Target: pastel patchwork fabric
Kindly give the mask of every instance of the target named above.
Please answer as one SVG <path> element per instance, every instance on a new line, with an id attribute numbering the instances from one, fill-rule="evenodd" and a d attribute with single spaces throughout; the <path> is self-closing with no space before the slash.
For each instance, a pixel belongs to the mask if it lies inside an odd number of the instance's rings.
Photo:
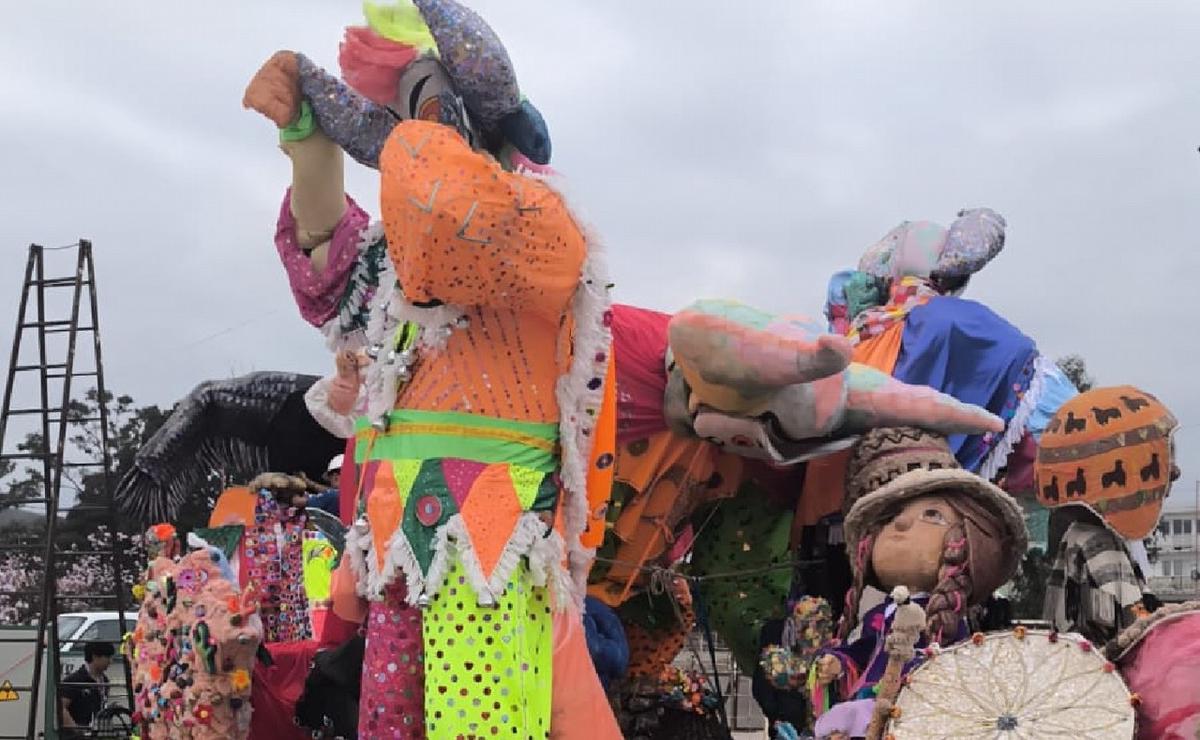
<path id="1" fill-rule="evenodd" d="M 964 279 L 979 271 L 1000 253 L 1005 243 L 1006 220 L 999 213 L 987 208 L 962 210 L 949 229 L 945 243 L 932 272 L 932 277 L 948 279 Z"/>
<path id="2" fill-rule="evenodd" d="M 765 394 L 783 386 L 810 382 L 838 373 L 848 365 L 853 349 L 845 338 L 824 333 L 823 327 L 806 317 L 773 315 L 733 301 L 705 300 L 693 304 L 674 316 L 669 324 L 669 342 L 674 359 L 688 383 L 707 404 L 722 411 L 734 413 L 745 411 Z"/>
<path id="3" fill-rule="evenodd" d="M 947 229 L 931 221 L 906 221 L 897 226 L 869 249 L 860 260 L 858 270 L 875 277 L 897 279 L 911 276 L 925 278 L 930 276 L 937 264 L 947 240 Z"/>

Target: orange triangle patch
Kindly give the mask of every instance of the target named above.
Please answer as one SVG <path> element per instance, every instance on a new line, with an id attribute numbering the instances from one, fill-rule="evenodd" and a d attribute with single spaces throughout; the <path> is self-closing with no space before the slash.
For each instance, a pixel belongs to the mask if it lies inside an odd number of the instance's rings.
<path id="1" fill-rule="evenodd" d="M 461 514 L 484 577 L 490 579 L 513 533 L 522 513 L 522 508 L 506 465 L 490 465 L 476 479 L 462 509 Z"/>
<path id="2" fill-rule="evenodd" d="M 17 693 L 14 689 L 10 680 L 5 680 L 0 685 L 0 702 L 13 701 L 19 700 L 19 697 Z"/>

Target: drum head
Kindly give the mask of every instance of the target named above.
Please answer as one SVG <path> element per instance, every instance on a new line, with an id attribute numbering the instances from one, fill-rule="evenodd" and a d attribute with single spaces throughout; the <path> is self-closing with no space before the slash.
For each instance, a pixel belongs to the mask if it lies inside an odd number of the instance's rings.
<path id="1" fill-rule="evenodd" d="M 898 740 L 929 740 L 936 738 L 1022 739 L 1073 738 L 1092 740 L 1129 740 L 1134 737 L 1135 712 L 1131 695 L 1120 675 L 1091 644 L 1079 636 L 1020 629 L 978 636 L 933 655 L 909 674 L 898 697 L 888 731 Z"/>

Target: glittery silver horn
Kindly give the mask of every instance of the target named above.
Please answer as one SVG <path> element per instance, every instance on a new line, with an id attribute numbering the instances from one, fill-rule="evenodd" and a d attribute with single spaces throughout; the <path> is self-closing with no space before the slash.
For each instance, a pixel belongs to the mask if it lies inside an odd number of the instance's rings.
<path id="1" fill-rule="evenodd" d="M 521 108 L 521 96 L 511 61 L 505 48 L 496 33 L 479 15 L 454 0 L 414 0 L 436 42 L 442 63 L 453 80 L 468 109 L 486 129 L 494 129 L 502 118 Z"/>

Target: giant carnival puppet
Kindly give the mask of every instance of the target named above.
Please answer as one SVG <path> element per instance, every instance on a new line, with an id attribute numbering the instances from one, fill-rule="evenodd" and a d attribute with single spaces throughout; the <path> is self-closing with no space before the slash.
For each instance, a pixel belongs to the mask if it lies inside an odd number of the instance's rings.
<path id="1" fill-rule="evenodd" d="M 501 726 L 566 736 L 606 737 L 618 734 L 583 644 L 579 606 L 590 569 L 594 599 L 618 607 L 646 585 L 645 572 L 693 553 L 692 564 L 719 570 L 735 551 L 788 555 L 791 517 L 762 516 L 771 492 L 790 510 L 805 476 L 796 525 L 842 516 L 844 458 L 809 470 L 874 427 L 920 426 L 966 470 L 1013 478 L 1069 385 L 1023 335 L 987 309 L 955 296 L 1003 244 L 1003 220 L 986 208 L 967 212 L 950 228 L 906 223 L 873 249 L 855 274 L 835 282 L 828 313 L 854 320 L 829 335 L 813 322 L 723 301 L 700 301 L 673 316 L 612 304 L 597 248 L 546 178 L 551 145 L 545 122 L 519 89 L 508 54 L 483 19 L 451 0 L 366 5 L 367 26 L 347 29 L 339 56 L 341 80 L 294 52 L 277 53 L 250 83 L 244 103 L 274 121 L 294 175 L 279 214 L 275 243 L 302 316 L 325 335 L 337 372 L 307 388 L 306 447 L 341 437 L 355 460 L 353 475 L 343 476 L 342 513 L 352 527 L 341 572 L 368 601 L 358 730 L 368 735 L 412 737 L 485 733 Z M 964 566 L 967 548 L 946 546 L 946 561 L 923 564 L 952 586 L 935 615 L 945 634 L 963 635 L 958 622 L 1006 576 L 1025 539 L 1004 499 L 973 478 L 968 488 L 988 495 L 959 497 L 941 516 L 967 533 L 984 532 L 975 555 L 1003 544 L 989 570 Z M 381 223 L 375 223 L 342 189 L 342 152 L 381 173 Z M 858 549 L 898 514 L 890 508 L 871 521 L 851 557 L 853 585 L 890 585 Z M 831 676 L 824 696 L 859 700 L 879 667 L 868 661 Z M 142 485 L 122 487 L 128 501 L 177 485 L 138 462 Z M 709 517 L 692 531 L 692 512 L 721 498 L 735 515 Z M 209 429 L 220 439 L 242 439 L 239 428 Z M 603 542 L 608 558 L 592 569 L 592 552 Z M 736 613 L 751 589 L 732 589 Z M 754 663 L 753 639 L 738 661 Z"/>
<path id="2" fill-rule="evenodd" d="M 593 549 L 600 541 L 614 463 L 619 365 L 612 363 L 615 321 L 597 251 L 554 190 L 527 171 L 549 158 L 549 140 L 540 116 L 518 93 L 506 53 L 481 19 L 453 2 L 368 7 L 368 28 L 349 29 L 342 48 L 343 84 L 298 54 L 276 54 L 248 89 L 247 103 L 272 117 L 285 141 L 324 150 L 319 156 L 290 145 L 294 179 L 281 213 L 277 242 L 303 314 L 326 331 L 340 355 L 338 373 L 309 393 L 310 409 L 331 431 L 344 434 L 355 424 L 358 516 L 347 548 L 362 594 L 371 598 L 360 723 L 402 731 L 422 716 L 429 734 L 485 731 L 499 722 L 537 732 L 551 729 L 551 714 L 569 724 L 602 713 L 596 676 L 569 683 L 591 715 L 572 710 L 563 691 L 571 649 L 551 650 L 552 639 L 582 641 L 577 606 Z M 848 366 L 848 344 L 798 322 L 715 301 L 698 305 L 678 324 L 686 366 L 759 402 L 789 385 L 814 410 L 797 439 L 848 434 L 879 421 L 927 416 L 952 432 L 997 429 L 994 417 L 931 392 L 896 384 L 880 373 Z M 338 159 L 329 139 L 382 175 L 383 230 L 371 231 L 362 212 L 341 192 Z M 480 659 L 447 630 L 465 624 L 500 640 L 485 656 L 500 684 L 446 690 Z M 767 357 L 706 368 L 703 333 L 749 357 L 759 348 Z M 405 655 L 424 670 L 396 677 L 375 665 L 379 656 Z M 346 299 L 379 294 L 358 322 L 342 323 Z M 385 244 L 393 272 L 358 268 Z M 386 626 L 417 618 L 421 635 L 389 636 Z M 310 297 L 340 306 L 337 315 L 305 313 Z M 580 724 L 589 737 L 616 731 L 610 719 Z M 524 615 L 522 630 L 492 622 L 498 611 Z M 650 351 L 665 376 L 666 333 Z M 355 280 L 365 273 L 381 280 L 366 290 Z M 553 621 L 550 606 L 566 614 Z"/>

